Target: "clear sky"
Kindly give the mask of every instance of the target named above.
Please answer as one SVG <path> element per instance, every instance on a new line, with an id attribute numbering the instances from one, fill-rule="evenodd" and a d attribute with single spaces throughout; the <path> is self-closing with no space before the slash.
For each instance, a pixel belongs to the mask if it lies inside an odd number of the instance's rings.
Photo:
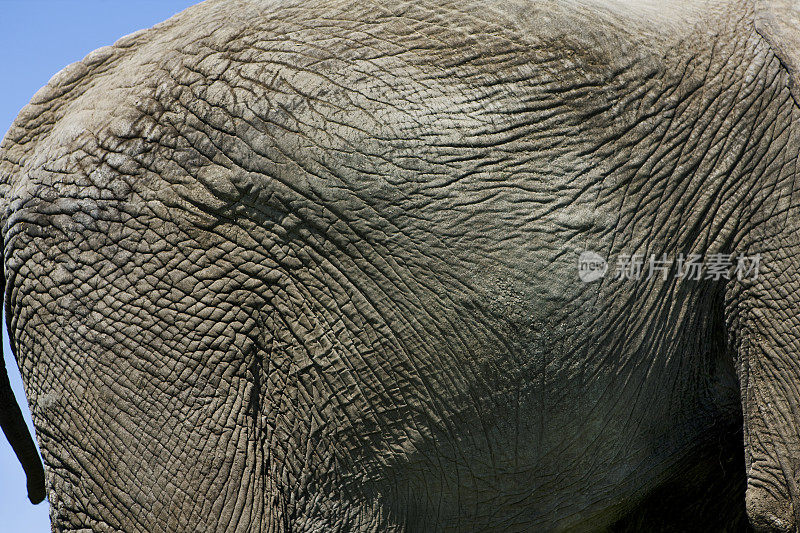
<path id="1" fill-rule="evenodd" d="M 149 27 L 198 2 L 197 0 L 0 0 L 0 135 L 4 135 L 20 110 L 40 87 L 46 84 L 50 77 L 67 65 L 82 58 L 94 49 L 110 44 L 123 36 L 143 28 Z M 49 532 L 48 501 L 34 506 L 27 500 L 24 474 L 4 436 L 0 433 L 0 532 Z M 30 417 L 16 364 L 10 354 L 7 334 L 3 328 L 5 361 L 15 393 L 31 427 Z"/>

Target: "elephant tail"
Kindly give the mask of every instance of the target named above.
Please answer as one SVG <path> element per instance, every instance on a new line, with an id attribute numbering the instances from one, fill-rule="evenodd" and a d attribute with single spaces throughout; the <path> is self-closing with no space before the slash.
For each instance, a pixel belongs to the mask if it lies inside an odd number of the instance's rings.
<path id="1" fill-rule="evenodd" d="M 40 503 L 45 497 L 44 471 L 42 463 L 19 406 L 12 391 L 3 356 L 2 336 L 0 333 L 0 426 L 22 466 L 27 478 L 27 491 L 29 500 L 34 504 Z M 4 256 L 0 258 L 0 294 L 5 295 L 5 274 L 4 265 L 5 261 Z M 5 251 L 4 242 L 0 236 L 0 251 Z"/>

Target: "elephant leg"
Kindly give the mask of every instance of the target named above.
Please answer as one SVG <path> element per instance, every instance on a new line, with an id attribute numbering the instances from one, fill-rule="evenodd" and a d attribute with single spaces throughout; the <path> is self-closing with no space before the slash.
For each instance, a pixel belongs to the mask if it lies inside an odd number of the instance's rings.
<path id="1" fill-rule="evenodd" d="M 740 381 L 744 423 L 745 461 L 747 474 L 746 507 L 751 522 L 757 531 L 795 531 L 800 522 L 800 490 L 798 486 L 800 471 L 800 293 L 797 286 L 797 256 L 800 246 L 785 246 L 786 239 L 798 240 L 784 235 L 780 241 L 782 246 L 762 252 L 758 277 L 752 281 L 733 280 L 729 282 L 728 317 L 733 348 L 736 354 Z"/>

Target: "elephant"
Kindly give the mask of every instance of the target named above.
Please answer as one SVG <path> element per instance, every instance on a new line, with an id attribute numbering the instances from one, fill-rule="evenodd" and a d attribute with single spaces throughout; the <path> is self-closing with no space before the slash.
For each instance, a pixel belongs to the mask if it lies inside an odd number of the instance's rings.
<path id="1" fill-rule="evenodd" d="M 26 474 L 30 501 L 50 500 L 53 531 L 173 532 L 178 531 L 798 531 L 800 516 L 800 190 L 800 6 L 788 0 L 395 0 L 207 0 L 150 29 L 123 38 L 59 72 L 22 110 L 0 145 L 0 214 L 4 299 L 9 339 L 25 385 L 41 460 L 3 372 L 0 376 L 0 423 Z"/>

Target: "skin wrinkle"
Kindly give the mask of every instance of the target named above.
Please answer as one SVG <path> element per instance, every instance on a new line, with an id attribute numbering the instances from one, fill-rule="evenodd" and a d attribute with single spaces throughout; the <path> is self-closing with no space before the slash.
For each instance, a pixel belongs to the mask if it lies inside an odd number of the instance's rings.
<path id="1" fill-rule="evenodd" d="M 71 154 L 50 155 L 58 131 L 29 122 L 37 135 L 13 130 L 4 146 L 3 177 L 25 164 L 18 151 L 39 151 L 43 165 L 27 167 L 6 225 L 15 274 L 9 281 L 17 342 L 21 362 L 32 389 L 60 388 L 70 417 L 61 425 L 34 400 L 46 462 L 59 491 L 86 491 L 55 510 L 64 527 L 124 523 L 136 509 L 153 521 L 130 524 L 143 530 L 420 529 L 424 523 L 453 527 L 527 529 L 554 526 L 610 525 L 686 462 L 688 442 L 707 442 L 715 416 L 737 422 L 700 379 L 715 370 L 721 349 L 707 335 L 721 319 L 705 322 L 703 311 L 722 304 L 710 283 L 680 294 L 676 284 L 643 283 L 631 291 L 609 281 L 581 292 L 559 280 L 573 279 L 572 245 L 609 251 L 670 252 L 683 245 L 721 251 L 748 237 L 748 229 L 717 223 L 750 208 L 763 220 L 791 210 L 774 202 L 783 182 L 772 177 L 757 189 L 733 183 L 751 178 L 751 158 L 764 176 L 786 165 L 785 154 L 752 132 L 790 144 L 785 97 L 770 108 L 768 88 L 742 82 L 747 61 L 761 65 L 755 83 L 778 84 L 764 49 L 708 50 L 687 39 L 658 64 L 675 78 L 666 85 L 636 83 L 649 56 L 619 65 L 601 54 L 615 22 L 613 10 L 591 25 L 599 54 L 582 54 L 588 44 L 565 42 L 508 17 L 450 6 L 408 6 L 401 20 L 368 21 L 369 35 L 354 41 L 354 11 L 338 7 L 325 16 L 286 5 L 252 20 L 273 19 L 252 31 L 207 20 L 198 39 L 171 33 L 178 22 L 136 38 L 137 45 L 109 53 L 102 78 L 90 72 L 71 82 L 85 87 L 81 98 L 62 96 L 72 108 L 42 111 L 91 132 Z M 104 461 L 81 457 L 70 478 L 54 442 L 81 444 L 78 429 L 101 436 L 91 447 Z M 42 264 L 52 273 L 69 256 L 80 268 L 66 271 L 74 286 L 36 282 Z M 58 376 L 73 376 L 100 401 L 87 410 Z M 265 315 L 278 324 L 269 351 L 258 330 Z M 614 38 L 631 51 L 640 48 L 639 33 L 629 28 Z M 118 359 L 98 353 L 97 369 L 74 366 L 98 345 Z M 728 25 L 711 17 L 711 28 L 732 32 L 750 20 L 741 15 Z M 109 87 L 117 87 L 114 109 L 91 100 Z M 585 423 L 553 432 L 574 410 L 583 410 Z M 580 386 L 586 396 L 570 403 L 558 382 Z M 95 420 L 113 418 L 118 407 L 127 419 L 104 431 Z M 621 448 L 593 423 L 631 437 Z M 326 58 L 342 51 L 350 69 L 338 70 Z M 254 76 L 242 76 L 236 58 L 248 65 L 264 63 Z M 71 207 L 56 199 L 99 189 Z M 159 489 L 151 498 L 131 487 L 138 467 L 139 486 Z M 261 410 L 251 409 L 253 387 L 263 387 Z M 250 365 L 260 356 L 265 369 L 260 386 Z M 101 199 L 115 179 L 125 183 L 119 194 Z M 20 303 L 36 298 L 65 304 L 27 306 Z M 393 40 L 409 48 L 375 54 Z M 176 52 L 166 65 L 156 54 L 167 47 Z M 246 41 L 271 32 L 278 37 L 254 45 Z M 137 378 L 125 383 L 125 364 L 135 366 Z M 211 57 L 229 50 L 224 70 Z M 42 373 L 35 353 L 53 358 Z M 128 477 L 108 487 L 108 471 Z M 305 49 L 289 53 L 278 36 Z M 325 398 L 318 422 L 308 414 Z M 302 31 L 273 22 L 296 19 Z M 98 118 L 77 119 L 82 106 Z M 632 503 L 608 507 L 609 496 Z M 101 391 L 116 390 L 119 407 Z M 643 435 L 665 444 L 652 450 Z M 63 248 L 62 256 L 47 257 L 46 250 Z M 103 223 L 81 225 L 105 212 Z M 161 466 L 147 472 L 143 457 Z M 144 84 L 125 73 L 140 70 Z M 486 238 L 502 226 L 503 239 Z M 674 392 L 659 397 L 655 384 Z M 461 16 L 457 31 L 446 21 Z M 605 460 L 619 471 L 609 476 Z"/>

